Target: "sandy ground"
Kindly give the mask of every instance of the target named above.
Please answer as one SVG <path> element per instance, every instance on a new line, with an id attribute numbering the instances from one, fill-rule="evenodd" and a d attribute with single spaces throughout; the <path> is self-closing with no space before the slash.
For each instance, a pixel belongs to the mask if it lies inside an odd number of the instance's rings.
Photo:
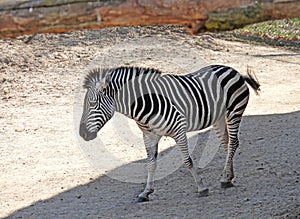
<path id="1" fill-rule="evenodd" d="M 160 27 L 146 28 L 115 28 L 92 31 L 85 31 L 56 35 L 38 35 L 28 44 L 23 43 L 27 37 L 22 37 L 15 40 L 0 40 L 0 84 L 1 88 L 0 129 L 0 173 L 0 217 L 21 218 L 262 218 L 300 218 L 300 155 L 299 151 L 300 117 L 300 54 L 287 50 L 218 39 L 208 36 L 187 36 L 181 28 Z M 241 145 L 235 157 L 236 169 L 235 187 L 225 190 L 221 189 L 219 181 L 225 158 L 221 147 L 212 160 L 204 169 L 198 170 L 210 190 L 210 195 L 205 198 L 198 198 L 192 177 L 185 168 L 181 167 L 156 182 L 156 189 L 149 203 L 136 204 L 135 199 L 144 186 L 141 182 L 126 182 L 108 176 L 121 173 L 134 161 L 146 157 L 142 145 L 136 146 L 138 142 L 137 137 L 125 144 L 115 141 L 114 131 L 105 135 L 111 141 L 108 148 L 114 154 L 120 156 L 128 162 L 117 168 L 97 169 L 77 138 L 76 127 L 82 94 L 80 83 L 86 71 L 98 63 L 108 65 L 139 65 L 160 68 L 163 72 L 186 73 L 207 64 L 224 64 L 235 68 L 242 73 L 246 73 L 247 65 L 251 65 L 262 85 L 260 97 L 251 92 L 251 99 L 245 114 L 240 133 Z M 194 160 L 199 159 L 205 144 L 200 144 L 193 152 Z M 208 130 L 201 135 L 204 143 L 209 134 Z M 100 162 L 102 166 L 106 167 L 106 162 Z"/>

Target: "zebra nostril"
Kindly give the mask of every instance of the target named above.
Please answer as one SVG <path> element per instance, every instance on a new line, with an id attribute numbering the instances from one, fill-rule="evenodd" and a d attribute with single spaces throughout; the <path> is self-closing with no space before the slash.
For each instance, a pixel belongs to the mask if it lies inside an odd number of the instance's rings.
<path id="1" fill-rule="evenodd" d="M 80 128 L 79 133 L 82 138 L 86 139 L 87 137 L 87 129 L 85 124 L 80 124 Z"/>
<path id="2" fill-rule="evenodd" d="M 92 140 L 97 137 L 97 133 L 91 132 L 89 132 L 85 124 L 80 124 L 80 128 L 79 133 L 82 138 L 87 141 Z"/>

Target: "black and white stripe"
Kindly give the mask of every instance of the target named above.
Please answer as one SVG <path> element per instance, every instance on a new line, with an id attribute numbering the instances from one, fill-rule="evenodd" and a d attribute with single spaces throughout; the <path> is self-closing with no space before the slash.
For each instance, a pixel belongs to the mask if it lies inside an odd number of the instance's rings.
<path id="1" fill-rule="evenodd" d="M 159 70 L 134 67 L 122 67 L 111 69 L 96 69 L 90 72 L 85 79 L 84 86 L 87 90 L 80 130 L 81 136 L 87 140 L 95 138 L 96 134 L 113 115 L 115 110 L 135 120 L 143 132 L 149 162 L 148 169 L 148 179 L 146 188 L 139 196 L 140 201 L 148 200 L 148 195 L 153 192 L 153 175 L 156 165 L 157 145 L 161 136 L 169 136 L 174 138 L 182 155 L 184 162 L 193 175 L 198 185 L 199 192 L 205 195 L 208 191 L 196 177 L 192 161 L 188 152 L 186 132 L 200 130 L 213 125 L 225 149 L 227 157 L 221 181 L 223 187 L 231 186 L 231 181 L 233 177 L 233 168 L 232 159 L 235 151 L 238 146 L 238 131 L 242 115 L 247 105 L 249 97 L 249 90 L 246 83 L 250 84 L 255 91 L 259 90 L 259 84 L 253 75 L 243 76 L 231 67 L 217 65 L 211 65 L 203 68 L 191 74 L 183 75 L 162 74 Z"/>

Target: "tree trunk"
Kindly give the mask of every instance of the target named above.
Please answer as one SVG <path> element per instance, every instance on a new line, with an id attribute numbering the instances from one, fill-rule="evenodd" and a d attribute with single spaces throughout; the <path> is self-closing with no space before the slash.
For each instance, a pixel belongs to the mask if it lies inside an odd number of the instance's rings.
<path id="1" fill-rule="evenodd" d="M 89 1 L 78 0 L 0 0 L 0 37 L 15 37 L 22 34 L 67 32 L 71 30 L 90 29 L 112 26 L 148 25 L 161 24 L 173 24 L 186 26 L 190 32 L 194 34 L 199 32 L 210 31 L 230 30 L 244 26 L 248 24 L 269 20 L 300 17 L 300 0 L 100 0 L 87 0 Z"/>

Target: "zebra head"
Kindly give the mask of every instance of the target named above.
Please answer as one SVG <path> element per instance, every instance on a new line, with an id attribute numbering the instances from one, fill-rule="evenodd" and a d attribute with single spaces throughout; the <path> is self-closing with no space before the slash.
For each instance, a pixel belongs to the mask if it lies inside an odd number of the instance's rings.
<path id="1" fill-rule="evenodd" d="M 110 74 L 109 70 L 94 69 L 86 76 L 83 88 L 87 89 L 85 97 L 84 102 L 83 112 L 80 124 L 80 128 L 79 133 L 82 138 L 87 141 L 95 139 L 97 136 L 97 132 L 104 126 L 107 121 L 111 119 L 114 113 L 115 109 L 114 105 L 113 98 L 108 95 L 108 87 L 110 79 Z"/>

